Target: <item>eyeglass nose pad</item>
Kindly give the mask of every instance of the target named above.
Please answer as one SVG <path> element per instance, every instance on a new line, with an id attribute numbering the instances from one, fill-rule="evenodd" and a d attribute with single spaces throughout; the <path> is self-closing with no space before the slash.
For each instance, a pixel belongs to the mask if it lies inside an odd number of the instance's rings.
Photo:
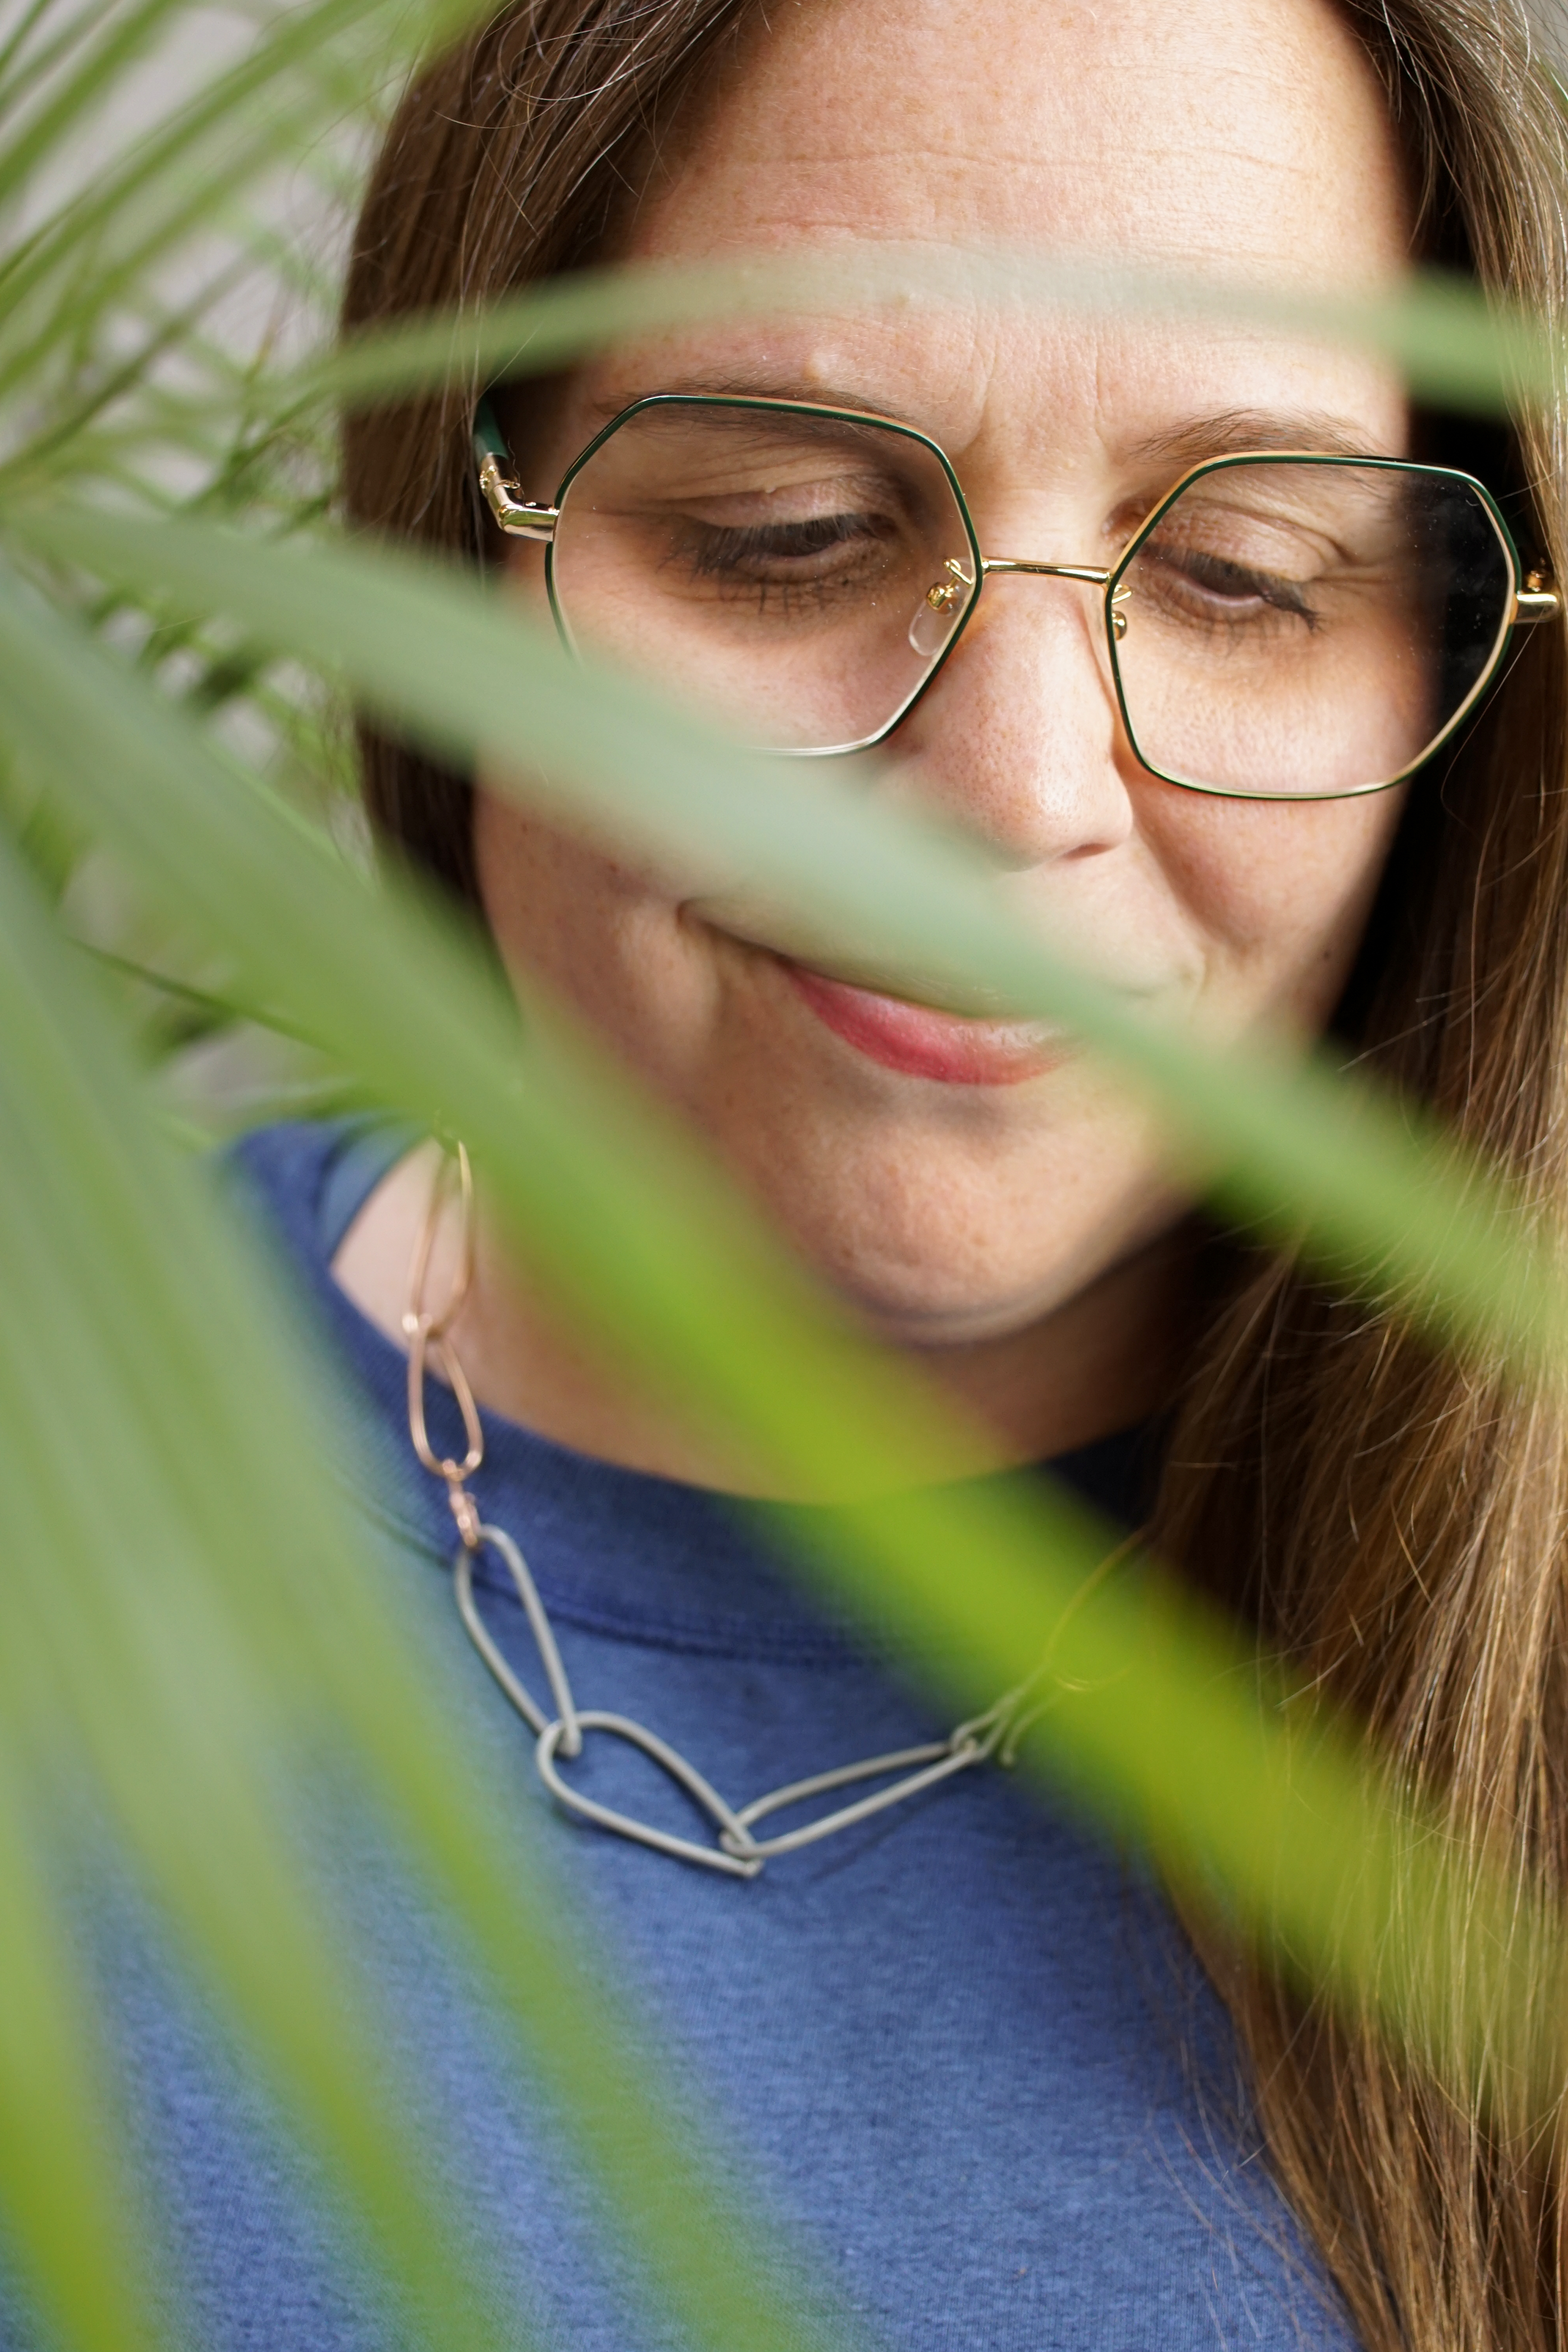
<path id="1" fill-rule="evenodd" d="M 948 642 L 973 583 L 957 561 L 949 558 L 943 567 L 948 577 L 932 583 L 917 605 L 907 632 L 910 647 L 925 659 L 934 659 Z"/>

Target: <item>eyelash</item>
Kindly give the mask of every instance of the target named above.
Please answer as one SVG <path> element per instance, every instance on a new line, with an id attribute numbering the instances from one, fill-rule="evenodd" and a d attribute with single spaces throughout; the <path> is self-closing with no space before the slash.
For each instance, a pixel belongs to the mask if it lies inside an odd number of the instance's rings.
<path id="1" fill-rule="evenodd" d="M 1170 577 L 1179 578 L 1215 597 L 1235 597 L 1238 588 L 1249 598 L 1303 622 L 1310 633 L 1317 628 L 1320 616 L 1304 593 L 1301 584 L 1276 575 L 1255 571 L 1218 556 L 1175 550 L 1166 554 L 1156 546 L 1147 551 L 1148 558 Z"/>
<path id="2" fill-rule="evenodd" d="M 733 594 L 755 592 L 759 610 L 766 609 L 771 597 L 789 603 L 804 597 L 823 604 L 834 590 L 859 583 L 828 572 L 798 572 L 770 578 L 762 571 L 747 572 L 747 565 L 783 564 L 803 565 L 834 552 L 874 549 L 893 536 L 894 527 L 873 516 L 839 514 L 811 518 L 798 522 L 728 529 L 689 522 L 675 537 L 665 562 L 681 562 L 693 583 L 710 579 Z"/>

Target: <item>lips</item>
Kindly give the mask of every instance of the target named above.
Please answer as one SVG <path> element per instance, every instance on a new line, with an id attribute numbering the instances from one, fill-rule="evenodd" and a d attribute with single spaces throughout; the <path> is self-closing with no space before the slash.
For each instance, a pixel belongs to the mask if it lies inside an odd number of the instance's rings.
<path id="1" fill-rule="evenodd" d="M 1071 1045 L 1062 1034 L 1039 1023 L 1010 1023 L 971 1018 L 881 993 L 839 980 L 780 956 L 775 960 L 802 1003 L 833 1034 L 879 1065 L 897 1072 L 954 1086 L 1009 1086 L 1042 1075 L 1066 1059 Z"/>

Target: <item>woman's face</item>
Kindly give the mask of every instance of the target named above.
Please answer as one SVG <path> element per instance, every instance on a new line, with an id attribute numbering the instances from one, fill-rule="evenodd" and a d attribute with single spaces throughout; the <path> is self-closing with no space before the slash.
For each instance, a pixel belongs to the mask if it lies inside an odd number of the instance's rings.
<path id="1" fill-rule="evenodd" d="M 1402 176 L 1370 64 L 1324 0 L 1166 0 L 1154 12 L 1047 0 L 786 0 L 687 147 L 646 196 L 628 245 L 632 259 L 677 263 L 746 254 L 926 246 L 937 256 L 1002 247 L 1108 253 L 1159 267 L 1282 283 L 1377 284 L 1402 269 L 1408 233 Z M 888 1335 L 922 1344 L 1018 1333 L 1144 1254 L 1183 1213 L 1152 1119 L 1066 1040 L 907 1005 L 810 970 L 729 929 L 691 878 L 602 855 L 482 791 L 476 844 L 486 912 L 520 992 L 544 978 L 710 1137 L 806 1255 Z M 1134 758 L 1113 707 L 1094 591 L 1066 580 L 996 576 L 948 664 L 890 740 L 875 790 L 980 837 L 996 857 L 998 905 L 1166 1018 L 1220 1040 L 1320 1028 L 1344 984 L 1403 795 L 1292 805 L 1208 798 L 1155 780 Z M 651 391 L 734 387 L 866 409 L 914 424 L 950 454 L 988 551 L 1103 565 L 1176 476 L 1207 455 L 1259 446 L 1403 454 L 1406 415 L 1399 386 L 1370 362 L 1239 327 L 1167 329 L 977 300 L 966 306 L 713 326 L 615 354 L 576 378 L 518 465 L 527 494 L 548 498 L 575 452 L 615 411 Z M 520 593 L 542 595 L 538 551 L 518 547 L 511 561 Z"/>

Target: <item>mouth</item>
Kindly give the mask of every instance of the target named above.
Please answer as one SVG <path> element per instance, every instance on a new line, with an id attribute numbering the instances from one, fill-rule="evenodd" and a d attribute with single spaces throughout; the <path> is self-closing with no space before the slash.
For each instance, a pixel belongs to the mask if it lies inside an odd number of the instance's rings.
<path id="1" fill-rule="evenodd" d="M 775 953 L 773 959 L 800 1001 L 836 1037 L 887 1069 L 953 1086 L 1010 1086 L 1044 1075 L 1068 1058 L 1074 1048 L 1066 1033 L 1041 1022 L 1008 1022 L 967 1016 L 862 987 Z"/>

